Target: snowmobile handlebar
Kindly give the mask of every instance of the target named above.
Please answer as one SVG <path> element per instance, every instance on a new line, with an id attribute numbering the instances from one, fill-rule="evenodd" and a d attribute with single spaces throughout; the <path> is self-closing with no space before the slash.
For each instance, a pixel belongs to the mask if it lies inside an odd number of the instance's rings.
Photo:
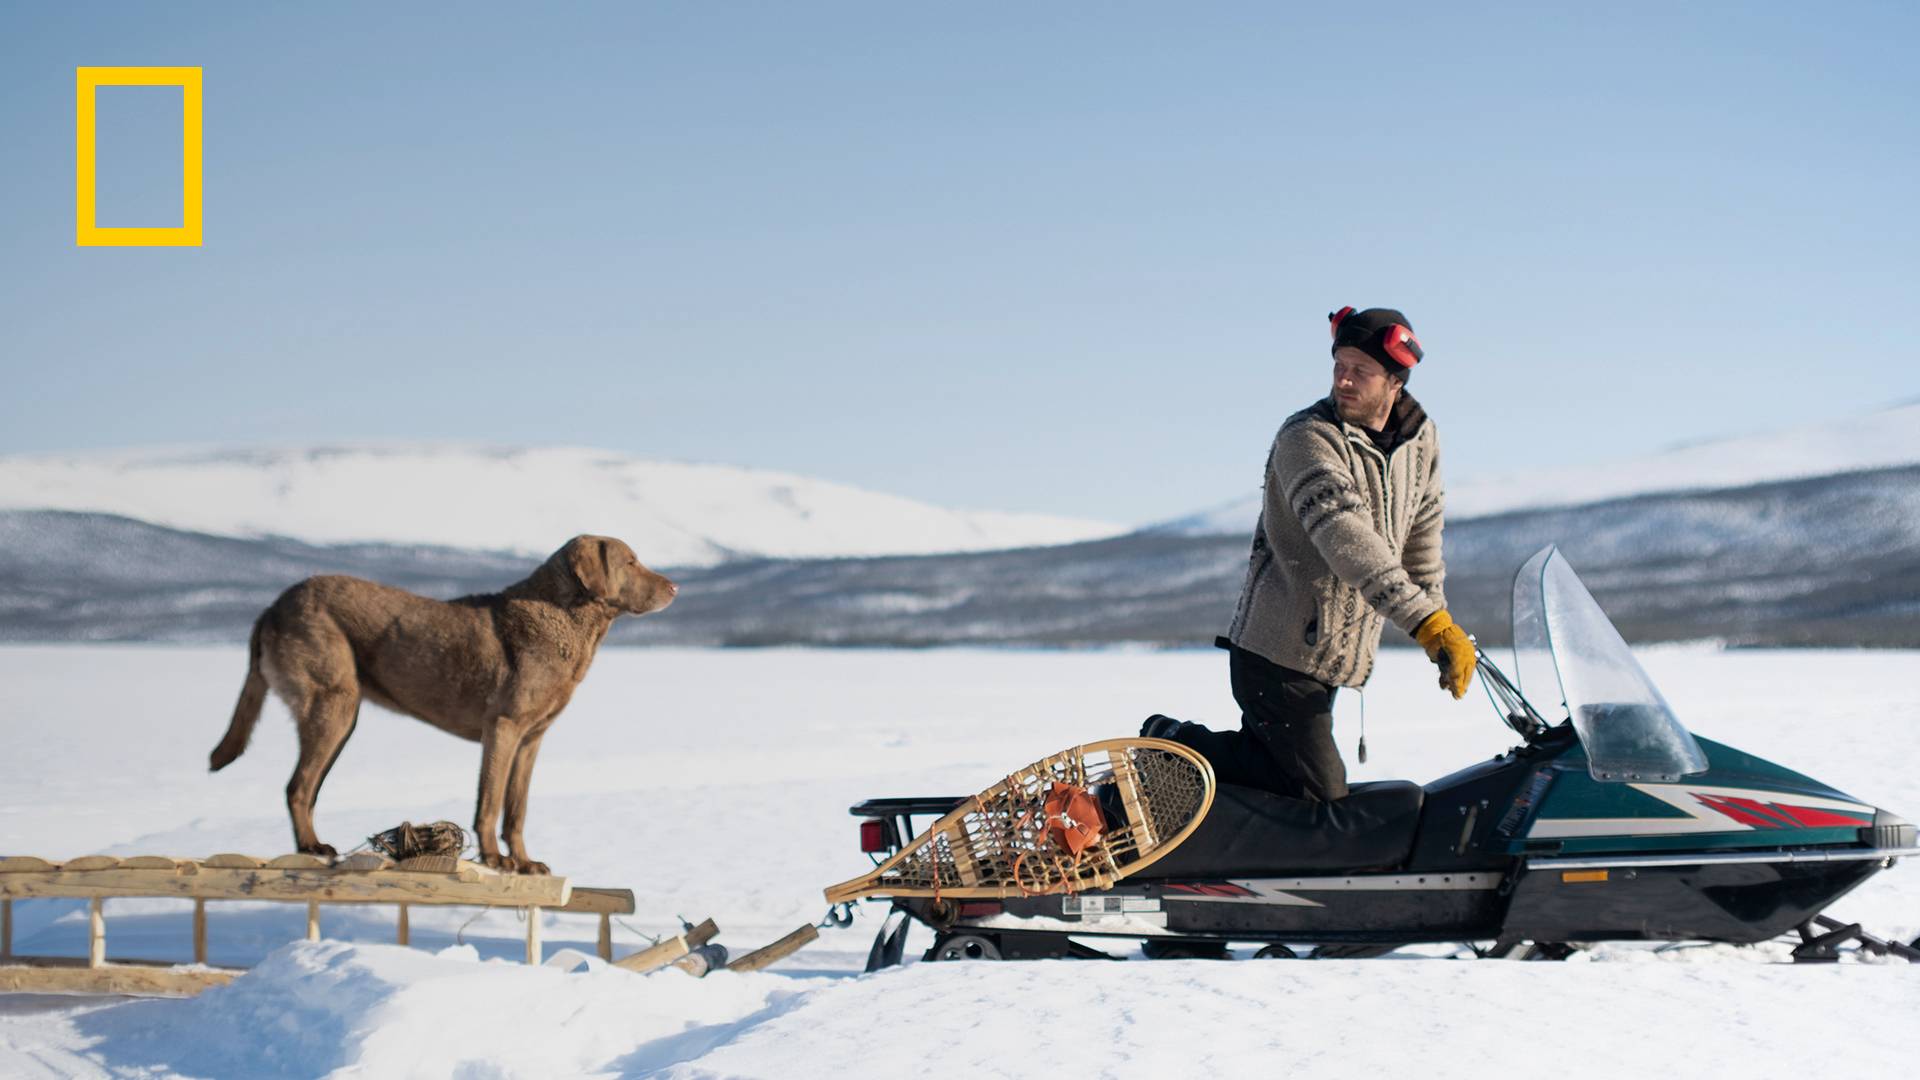
<path id="1" fill-rule="evenodd" d="M 1530 741 L 1547 731 L 1550 726 L 1524 697 L 1518 688 L 1478 646 L 1477 640 L 1469 634 L 1469 641 L 1474 643 L 1476 666 L 1491 702 L 1515 732 Z"/>

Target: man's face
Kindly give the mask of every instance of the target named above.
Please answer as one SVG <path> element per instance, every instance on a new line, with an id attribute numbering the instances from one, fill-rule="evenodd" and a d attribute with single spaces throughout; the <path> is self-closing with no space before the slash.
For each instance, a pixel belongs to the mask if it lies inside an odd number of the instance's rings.
<path id="1" fill-rule="evenodd" d="M 1399 390 L 1399 382 L 1388 376 L 1380 364 L 1360 349 L 1349 346 L 1335 350 L 1332 394 L 1341 418 L 1347 422 L 1375 428 L 1384 421 Z"/>

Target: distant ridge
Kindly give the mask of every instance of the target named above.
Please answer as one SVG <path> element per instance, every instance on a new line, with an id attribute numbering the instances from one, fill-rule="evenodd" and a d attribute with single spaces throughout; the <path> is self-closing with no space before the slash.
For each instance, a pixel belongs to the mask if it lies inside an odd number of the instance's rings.
<path id="1" fill-rule="evenodd" d="M 1446 533 L 1448 607 L 1487 644 L 1505 639 L 1512 574 L 1529 553 L 1556 542 L 1630 641 L 1714 640 L 1733 644 L 1920 647 L 1920 465 L 1703 492 L 1647 495 L 1574 507 L 1516 511 L 1460 521 Z M 1246 537 L 1143 533 L 1082 543 L 977 553 L 854 559 L 750 559 L 674 572 L 681 596 L 665 613 L 617 623 L 608 641 L 618 644 L 904 646 L 964 645 L 1205 647 L 1226 627 L 1249 559 Z M 317 546 L 290 541 L 212 537 L 104 515 L 0 510 L 0 641 L 244 641 L 253 619 L 283 588 L 312 573 L 352 573 L 441 597 L 496 590 L 532 569 L 532 558 L 404 545 Z M 1389 629 L 1385 643 L 1411 645 L 1407 635 Z"/>
<path id="2" fill-rule="evenodd" d="M 1728 490 L 1768 483 L 1920 464 L 1920 399 L 1859 416 L 1822 421 L 1749 436 L 1681 444 L 1641 457 L 1602 464 L 1447 478 L 1447 519 L 1455 521 L 1515 511 L 1576 506 L 1653 494 Z M 1148 527 L 1147 531 L 1192 536 L 1250 534 L 1261 510 L 1258 491 L 1232 501 Z"/>
<path id="3" fill-rule="evenodd" d="M 788 473 L 719 465 L 655 461 L 586 448 L 444 444 L 324 445 L 284 448 L 173 447 L 0 457 L 0 508 L 107 513 L 194 532 L 237 537 L 287 537 L 318 544 L 359 543 L 418 544 L 545 555 L 573 534 L 595 532 L 623 537 L 650 565 L 708 566 L 736 557 L 828 557 L 973 551 L 1075 542 L 1124 532 L 1110 523 L 1036 514 L 957 510 Z"/>

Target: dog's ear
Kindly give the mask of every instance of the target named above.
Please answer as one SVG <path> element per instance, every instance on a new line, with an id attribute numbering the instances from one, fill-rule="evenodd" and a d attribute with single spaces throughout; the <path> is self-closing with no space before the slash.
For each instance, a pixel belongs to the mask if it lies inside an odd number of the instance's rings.
<path id="1" fill-rule="evenodd" d="M 594 599 L 609 600 L 613 595 L 606 540 L 600 537 L 578 536 L 568 543 L 568 566 L 583 591 Z"/>

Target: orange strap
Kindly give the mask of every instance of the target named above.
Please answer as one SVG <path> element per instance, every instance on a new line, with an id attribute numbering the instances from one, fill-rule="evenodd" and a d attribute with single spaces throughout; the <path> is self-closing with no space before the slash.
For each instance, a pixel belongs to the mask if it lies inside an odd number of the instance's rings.
<path id="1" fill-rule="evenodd" d="M 1067 892 L 1072 893 L 1072 874 L 1079 866 L 1085 854 L 1106 832 L 1106 822 L 1096 799 L 1083 788 L 1053 780 L 1043 800 L 1042 809 L 1047 841 L 1056 851 L 1047 856 L 1064 883 Z M 1015 883 L 1024 897 L 1036 894 L 1020 877 L 1020 869 L 1029 852 L 1024 851 L 1015 858 L 1012 870 Z M 1016 834 L 1033 817 L 1031 807 L 1014 826 Z M 1071 860 L 1062 859 L 1057 852 L 1064 852 Z"/>
<path id="2" fill-rule="evenodd" d="M 1057 847 L 1076 857 L 1099 840 L 1106 830 L 1104 817 L 1096 800 L 1085 789 L 1055 781 L 1051 783 L 1044 804 L 1048 827 L 1048 838 Z"/>

